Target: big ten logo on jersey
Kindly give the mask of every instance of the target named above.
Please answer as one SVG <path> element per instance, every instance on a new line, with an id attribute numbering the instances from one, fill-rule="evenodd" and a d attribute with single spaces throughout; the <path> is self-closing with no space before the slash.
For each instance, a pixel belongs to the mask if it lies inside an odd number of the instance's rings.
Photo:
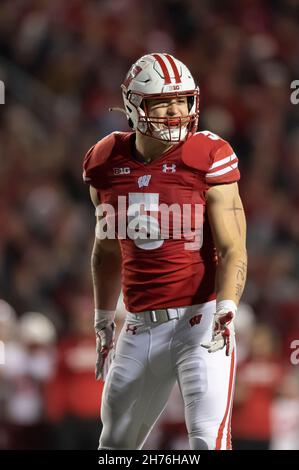
<path id="1" fill-rule="evenodd" d="M 116 175 L 125 175 L 130 174 L 130 168 L 128 167 L 125 167 L 121 168 L 113 168 L 113 174 Z"/>
<path id="2" fill-rule="evenodd" d="M 189 321 L 189 322 L 191 326 L 192 327 L 200 323 L 202 318 L 202 314 L 200 314 L 193 316 Z"/>

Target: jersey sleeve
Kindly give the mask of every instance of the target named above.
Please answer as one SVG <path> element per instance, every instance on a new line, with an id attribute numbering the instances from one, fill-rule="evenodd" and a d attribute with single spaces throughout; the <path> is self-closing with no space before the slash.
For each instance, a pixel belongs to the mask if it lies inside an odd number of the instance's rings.
<path id="1" fill-rule="evenodd" d="M 208 186 L 219 184 L 232 183 L 238 181 L 240 178 L 240 174 L 238 168 L 238 159 L 229 143 L 217 135 L 209 131 L 200 131 L 186 141 L 182 148 L 182 161 L 189 167 L 199 171 Z"/>
<path id="2" fill-rule="evenodd" d="M 88 151 L 84 157 L 83 166 L 83 181 L 88 184 L 90 184 L 91 180 L 91 168 L 90 161 L 92 157 L 95 146 L 94 144 Z"/>
<path id="3" fill-rule="evenodd" d="M 210 159 L 209 166 L 205 175 L 206 183 L 209 185 L 221 184 L 237 182 L 240 178 L 240 173 L 238 167 L 238 159 L 235 153 L 230 145 L 224 140 L 219 138 L 219 140 L 215 142 L 215 146 L 211 149 L 210 154 Z"/>
<path id="4" fill-rule="evenodd" d="M 112 152 L 115 145 L 115 138 L 114 134 L 110 134 L 102 139 L 89 149 L 84 158 L 83 165 L 83 181 L 86 183 L 91 185 L 97 189 L 101 189 L 101 188 L 105 181 L 105 176 L 108 165 L 108 159 Z"/>

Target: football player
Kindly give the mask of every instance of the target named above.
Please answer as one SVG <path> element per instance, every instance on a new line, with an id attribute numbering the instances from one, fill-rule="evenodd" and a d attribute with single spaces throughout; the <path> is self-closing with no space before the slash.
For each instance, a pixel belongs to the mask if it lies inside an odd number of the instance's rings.
<path id="1" fill-rule="evenodd" d="M 183 63 L 167 53 L 153 53 L 141 57 L 131 68 L 121 87 L 125 111 L 132 132 L 114 132 L 96 143 L 84 157 L 84 180 L 90 184 L 91 198 L 97 210 L 96 235 L 91 259 L 95 302 L 95 327 L 97 342 L 96 376 L 105 379 L 101 413 L 103 428 L 100 438 L 100 449 L 140 449 L 165 406 L 174 383 L 178 381 L 184 403 L 187 430 L 191 449 L 231 449 L 230 424 L 235 372 L 235 351 L 234 320 L 246 278 L 245 217 L 238 190 L 238 159 L 230 145 L 223 139 L 209 131 L 197 132 L 199 109 L 199 91 L 189 70 Z M 114 315 L 121 288 L 128 314 L 114 351 Z M 190 223 L 185 225 L 186 213 Z"/>

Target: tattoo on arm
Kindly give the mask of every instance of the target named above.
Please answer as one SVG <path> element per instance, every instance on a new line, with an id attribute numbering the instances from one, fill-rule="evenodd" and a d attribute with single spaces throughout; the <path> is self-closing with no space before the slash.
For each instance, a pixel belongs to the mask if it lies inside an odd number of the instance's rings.
<path id="1" fill-rule="evenodd" d="M 243 284 L 237 284 L 236 287 L 236 293 L 235 291 L 236 296 L 240 299 L 243 292 L 243 286 L 244 288 Z"/>
<path id="2" fill-rule="evenodd" d="M 236 275 L 237 282 L 236 287 L 236 295 L 239 299 L 241 296 L 244 288 L 244 284 L 246 277 L 247 267 L 247 263 L 242 260 L 239 260 L 236 266 L 237 270 Z"/>
<path id="3" fill-rule="evenodd" d="M 237 273 L 236 276 L 238 281 L 242 281 L 244 282 L 246 278 L 247 267 L 247 263 L 241 260 L 239 260 L 237 266 L 236 264 L 237 269 Z"/>
<path id="4" fill-rule="evenodd" d="M 224 210 L 229 211 L 233 211 L 235 220 L 239 235 L 241 235 L 241 230 L 238 219 L 237 215 L 237 211 L 243 211 L 243 208 L 241 207 L 237 207 L 235 204 L 235 200 L 233 203 L 233 207 L 227 208 Z"/>

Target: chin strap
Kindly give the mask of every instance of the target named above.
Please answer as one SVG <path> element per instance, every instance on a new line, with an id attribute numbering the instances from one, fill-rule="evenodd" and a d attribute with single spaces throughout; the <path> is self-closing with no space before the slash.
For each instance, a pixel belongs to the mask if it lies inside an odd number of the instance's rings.
<path id="1" fill-rule="evenodd" d="M 109 110 L 109 112 L 115 111 L 120 112 L 126 115 L 127 117 L 127 114 L 124 108 L 116 107 L 110 107 Z"/>

